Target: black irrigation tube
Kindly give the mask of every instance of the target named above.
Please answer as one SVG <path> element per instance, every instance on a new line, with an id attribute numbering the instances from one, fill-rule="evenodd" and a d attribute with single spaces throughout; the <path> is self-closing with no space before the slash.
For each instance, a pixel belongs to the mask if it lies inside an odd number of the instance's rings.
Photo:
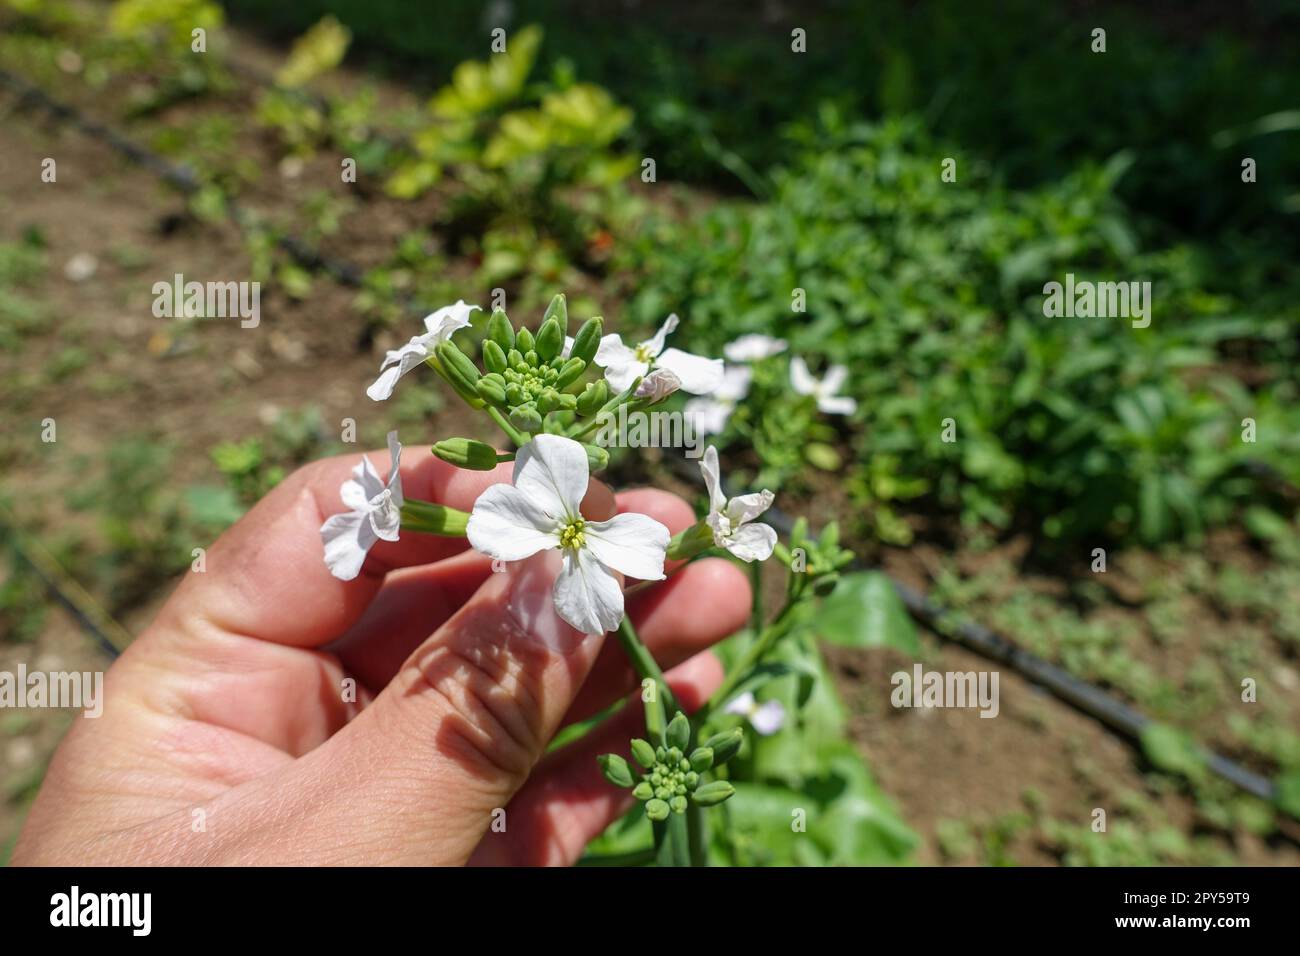
<path id="1" fill-rule="evenodd" d="M 978 623 L 957 619 L 955 614 L 882 570 L 889 579 L 909 613 L 938 636 L 958 644 L 979 655 L 1005 665 L 1064 702 L 1130 740 L 1140 743 L 1143 731 L 1155 722 L 1139 711 Z M 0 83 L 18 92 L 21 102 L 32 102 L 80 131 L 102 141 L 188 195 L 202 187 L 188 167 L 176 165 L 45 93 L 39 88 L 0 67 Z M 1270 780 L 1213 751 L 1201 749 L 1209 770 L 1246 792 L 1271 803 L 1276 801 L 1276 787 Z M 278 243 L 303 267 L 324 271 L 347 286 L 360 286 L 362 272 L 350 262 L 323 256 L 293 236 L 281 236 Z M 63 605 L 70 607 L 80 622 L 107 650 L 115 645 L 87 614 L 82 613 L 49 575 L 41 575 Z M 767 521 L 787 535 L 794 521 L 775 507 L 767 513 Z M 231 218 L 241 227 L 251 223 L 247 214 L 230 199 Z M 867 570 L 867 566 L 856 559 L 851 567 Z M 1274 470 L 1268 469 L 1270 476 L 1279 477 Z M 252 77 L 252 70 L 244 70 L 245 75 Z"/>
<path id="2" fill-rule="evenodd" d="M 1119 735 L 1139 744 L 1144 730 L 1157 722 L 1099 688 L 1074 676 L 1064 669 L 1026 650 L 1015 642 L 975 622 L 960 619 L 953 611 L 940 605 L 883 570 L 856 559 L 849 566 L 855 570 L 875 570 L 888 579 L 911 616 L 941 638 L 957 644 L 981 656 L 1006 666 L 1080 712 L 1098 721 Z M 1276 801 L 1276 787 L 1272 781 L 1211 750 L 1198 748 L 1210 770 L 1247 793 L 1272 803 Z M 763 518 L 782 534 L 789 535 L 795 521 L 774 506 Z M 675 463 L 675 469 L 682 478 L 695 479 L 686 462 Z"/>

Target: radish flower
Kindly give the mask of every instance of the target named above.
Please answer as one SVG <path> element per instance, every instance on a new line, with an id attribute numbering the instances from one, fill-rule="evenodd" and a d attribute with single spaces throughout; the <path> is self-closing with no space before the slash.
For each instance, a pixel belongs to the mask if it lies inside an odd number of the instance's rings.
<path id="1" fill-rule="evenodd" d="M 387 434 L 391 464 L 387 483 L 381 479 L 366 455 L 353 470 L 353 477 L 341 485 L 341 498 L 351 511 L 330 516 L 320 528 L 326 564 L 334 576 L 343 580 L 352 580 L 359 574 L 368 551 L 378 540 L 395 541 L 399 536 L 403 498 L 399 468 L 402 447 L 395 430 Z"/>
<path id="2" fill-rule="evenodd" d="M 766 560 L 773 552 L 777 539 L 776 531 L 770 525 L 752 521 L 771 507 L 775 495 L 769 490 L 735 497 L 728 501 L 722 491 L 717 452 L 715 446 L 709 446 L 700 463 L 710 501 L 710 510 L 704 521 L 712 532 L 714 543 L 744 561 Z"/>
<path id="3" fill-rule="evenodd" d="M 468 305 L 461 299 L 455 304 L 443 307 L 424 318 L 426 333 L 411 338 L 407 344 L 396 350 L 389 350 L 381 367 L 381 375 L 367 390 L 367 394 L 373 401 L 382 401 L 391 396 L 398 379 L 432 355 L 436 346 L 450 338 L 454 332 L 470 325 L 470 312 L 481 309 L 475 305 Z"/>
<path id="4" fill-rule="evenodd" d="M 724 709 L 726 713 L 745 717 L 757 733 L 764 736 L 769 736 L 778 732 L 785 725 L 786 715 L 783 705 L 778 700 L 770 700 L 758 705 L 753 693 L 748 691 L 734 698 Z"/>
<path id="5" fill-rule="evenodd" d="M 827 414 L 852 414 L 857 408 L 856 400 L 850 397 L 837 395 L 847 378 L 847 369 L 842 365 L 831 365 L 823 379 L 819 380 L 812 375 L 803 359 L 797 356 L 790 361 L 791 384 L 795 392 L 801 395 L 809 395 L 814 397 L 819 410 Z"/>
<path id="6" fill-rule="evenodd" d="M 723 379 L 723 362 L 719 359 L 710 359 L 673 348 L 664 350 L 666 337 L 677 328 L 680 319 L 674 314 L 667 318 L 654 337 L 633 347 L 624 344 L 620 336 L 614 332 L 603 336 L 594 358 L 596 364 L 606 369 L 605 378 L 617 393 L 626 390 L 637 377 L 644 376 L 653 368 L 667 369 L 680 379 L 682 389 L 693 394 L 702 395 L 713 393 Z"/>
<path id="7" fill-rule="evenodd" d="M 520 561 L 544 550 L 561 549 L 563 563 L 552 592 L 558 616 L 582 633 L 600 633 L 618 628 L 625 608 L 622 587 L 615 571 L 644 580 L 663 580 L 663 566 L 670 535 L 665 526 L 643 514 L 626 513 L 601 522 L 583 518 L 578 507 L 588 490 L 589 472 L 587 454 L 578 442 L 558 435 L 539 434 L 517 451 L 512 485 L 494 484 L 475 501 L 466 532 L 474 549 L 502 561 Z"/>

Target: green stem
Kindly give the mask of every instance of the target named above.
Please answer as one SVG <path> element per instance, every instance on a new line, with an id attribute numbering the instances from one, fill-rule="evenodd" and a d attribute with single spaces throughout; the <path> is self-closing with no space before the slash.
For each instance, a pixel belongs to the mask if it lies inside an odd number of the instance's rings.
<path id="1" fill-rule="evenodd" d="M 655 660 L 638 636 L 628 616 L 625 614 L 617 632 L 618 639 L 633 668 L 642 680 L 653 679 L 657 686 L 657 695 L 665 713 L 676 713 L 679 708 L 676 700 L 665 680 L 662 672 Z"/>
<path id="2" fill-rule="evenodd" d="M 750 571 L 752 595 L 751 626 L 756 633 L 762 628 L 764 616 L 762 586 L 762 562 L 753 560 L 750 564 Z"/>
<path id="3" fill-rule="evenodd" d="M 689 860 L 691 867 L 704 867 L 708 865 L 707 856 L 707 826 L 703 809 L 692 800 L 688 805 L 686 813 Z"/>
<path id="4" fill-rule="evenodd" d="M 691 865 L 687 820 L 685 814 L 671 812 L 664 824 L 664 838 L 659 847 L 656 859 L 660 866 L 687 867 Z"/>
<path id="5" fill-rule="evenodd" d="M 734 692 L 736 688 L 762 660 L 775 644 L 789 630 L 789 614 L 795 605 L 794 601 L 788 601 L 773 621 L 750 646 L 734 667 L 730 669 L 721 686 L 699 710 L 695 717 L 702 724 L 716 708 L 726 702 Z"/>
<path id="6" fill-rule="evenodd" d="M 486 406 L 489 415 L 517 447 L 521 447 L 530 440 L 529 436 L 515 427 L 500 410 L 492 406 Z"/>

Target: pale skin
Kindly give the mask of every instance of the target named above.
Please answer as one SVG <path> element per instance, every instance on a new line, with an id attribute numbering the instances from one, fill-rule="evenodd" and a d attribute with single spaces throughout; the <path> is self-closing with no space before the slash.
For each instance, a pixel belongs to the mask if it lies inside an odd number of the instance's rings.
<path id="1" fill-rule="evenodd" d="M 338 493 L 359 454 L 319 461 L 292 474 L 207 550 L 205 572 L 189 572 L 155 619 L 107 673 L 103 717 L 78 720 L 57 751 L 11 859 L 17 865 L 467 864 L 567 865 L 579 858 L 587 842 L 630 806 L 631 796 L 603 781 L 595 757 L 604 752 L 627 753 L 629 738 L 644 732 L 638 680 L 613 639 L 581 635 L 550 616 L 549 589 L 519 566 L 500 574 L 461 540 L 411 533 L 373 547 L 358 579 L 333 579 L 323 563 L 318 527 L 328 515 L 343 510 Z M 697 706 L 721 683 L 722 667 L 707 648 L 743 625 L 751 605 L 747 577 L 727 560 L 705 559 L 681 568 L 668 564 L 669 578 L 629 596 L 627 610 L 685 708 Z M 413 447 L 402 456 L 405 495 L 468 510 L 489 483 L 511 480 L 509 464 L 489 473 L 461 471 Z M 587 518 L 607 518 L 617 510 L 646 513 L 676 533 L 695 521 L 690 506 L 674 495 L 649 488 L 614 494 L 594 481 L 582 506 Z M 582 740 L 547 755 L 546 746 L 559 729 L 622 700 L 623 709 Z M 381 475 L 389 465 L 386 451 L 369 453 Z"/>

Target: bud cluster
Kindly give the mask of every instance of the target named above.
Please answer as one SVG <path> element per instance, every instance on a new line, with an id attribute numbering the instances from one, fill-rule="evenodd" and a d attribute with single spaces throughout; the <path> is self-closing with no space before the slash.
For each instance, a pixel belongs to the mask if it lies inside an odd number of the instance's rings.
<path id="1" fill-rule="evenodd" d="M 615 786 L 632 789 L 634 795 L 645 804 L 646 815 L 653 821 L 663 821 L 672 813 L 685 813 L 689 801 L 701 806 L 716 805 L 728 799 L 736 791 L 728 781 L 718 780 L 706 783 L 702 779 L 704 772 L 728 762 L 739 750 L 744 736 L 739 727 L 712 736 L 700 746 L 690 750 L 690 725 L 684 714 L 678 712 L 665 730 L 663 743 L 656 747 L 641 738 L 631 740 L 631 752 L 645 772 L 639 775 L 623 757 L 613 754 L 602 755 L 599 759 L 605 778 Z"/>

